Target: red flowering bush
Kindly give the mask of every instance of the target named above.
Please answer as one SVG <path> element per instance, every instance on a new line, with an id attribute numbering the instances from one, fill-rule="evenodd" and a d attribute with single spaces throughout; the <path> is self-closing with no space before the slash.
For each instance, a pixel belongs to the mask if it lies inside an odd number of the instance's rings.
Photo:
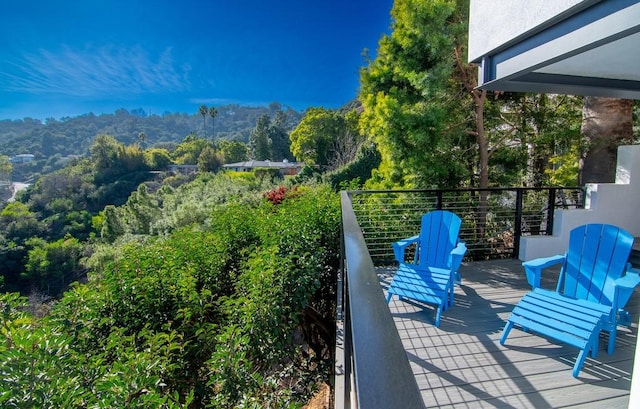
<path id="1" fill-rule="evenodd" d="M 297 190 L 297 186 L 290 190 L 289 190 L 284 186 L 280 186 L 277 188 L 269 191 L 264 194 L 265 198 L 269 201 L 275 205 L 282 203 L 287 197 L 293 197 Z"/>

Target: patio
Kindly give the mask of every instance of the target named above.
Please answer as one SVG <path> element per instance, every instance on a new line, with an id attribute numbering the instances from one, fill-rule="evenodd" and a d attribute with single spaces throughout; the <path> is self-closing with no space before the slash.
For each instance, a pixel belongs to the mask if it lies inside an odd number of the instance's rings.
<path id="1" fill-rule="evenodd" d="M 409 300 L 400 301 L 394 296 L 389 307 L 426 407 L 469 407 L 528 408 L 561 407 L 628 408 L 634 355 L 640 312 L 640 293 L 636 291 L 626 307 L 632 314 L 633 324 L 631 330 L 621 327 L 618 333 L 615 354 L 606 354 L 607 334 L 601 334 L 597 359 L 589 357 L 577 380 L 570 374 L 579 350 L 563 345 L 514 329 L 504 347 L 499 344 L 502 328 L 513 307 L 529 288 L 519 259 L 500 260 L 464 263 L 460 271 L 463 278 L 462 286 L 456 287 L 454 307 L 443 313 L 440 328 L 434 328 L 435 311 L 433 307 L 421 305 Z M 376 270 L 383 289 L 389 284 L 395 267 L 378 268 Z M 542 287 L 555 288 L 557 270 L 552 270 L 543 275 Z"/>

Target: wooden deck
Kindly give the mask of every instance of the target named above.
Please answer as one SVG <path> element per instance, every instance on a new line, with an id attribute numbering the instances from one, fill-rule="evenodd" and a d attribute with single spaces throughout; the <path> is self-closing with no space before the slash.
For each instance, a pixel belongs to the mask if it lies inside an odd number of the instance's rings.
<path id="1" fill-rule="evenodd" d="M 455 408 L 551 408 L 570 407 L 611 409 L 628 407 L 634 356 L 640 311 L 640 290 L 636 291 L 626 307 L 632 314 L 633 324 L 631 330 L 622 327 L 618 332 L 615 355 L 606 354 L 607 334 L 601 333 L 599 353 L 596 359 L 589 357 L 577 379 L 572 376 L 572 369 L 579 350 L 516 329 L 512 331 L 504 347 L 498 343 L 506 320 L 513 307 L 529 288 L 521 264 L 518 260 L 499 260 L 485 262 L 465 263 L 460 271 L 463 278 L 462 286 L 455 288 L 455 307 L 443 312 L 440 328 L 434 328 L 435 308 L 406 300 L 400 302 L 395 296 L 389 305 L 412 367 L 426 407 Z M 554 288 L 558 271 L 543 273 L 542 288 Z M 383 289 L 387 287 L 394 270 L 382 268 L 378 270 Z"/>

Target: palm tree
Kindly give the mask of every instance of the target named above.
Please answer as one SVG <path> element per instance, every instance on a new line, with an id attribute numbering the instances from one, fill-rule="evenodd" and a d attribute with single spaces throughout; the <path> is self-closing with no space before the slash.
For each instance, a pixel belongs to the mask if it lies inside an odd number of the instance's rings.
<path id="1" fill-rule="evenodd" d="M 204 136 L 206 139 L 206 115 L 208 114 L 208 110 L 206 106 L 205 105 L 201 105 L 198 111 L 201 116 L 202 114 L 203 120 L 203 126 Z"/>
<path id="2" fill-rule="evenodd" d="M 146 137 L 146 133 L 144 132 L 140 132 L 138 136 L 138 138 L 141 148 L 144 149 L 145 147 Z"/>
<path id="3" fill-rule="evenodd" d="M 212 140 L 215 140 L 215 118 L 218 114 L 218 110 L 214 107 L 210 107 L 208 111 L 209 116 L 211 116 L 212 120 Z"/>

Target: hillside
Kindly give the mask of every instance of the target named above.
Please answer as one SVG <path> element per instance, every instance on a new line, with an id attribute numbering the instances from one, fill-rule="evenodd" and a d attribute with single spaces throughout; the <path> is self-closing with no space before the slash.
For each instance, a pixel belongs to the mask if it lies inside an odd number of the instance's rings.
<path id="1" fill-rule="evenodd" d="M 0 154 L 11 156 L 24 153 L 34 154 L 38 158 L 48 158 L 58 155 L 64 157 L 70 155 L 85 155 L 95 136 L 99 134 L 108 134 L 125 144 L 130 144 L 139 140 L 140 133 L 145 133 L 145 145 L 150 146 L 167 143 L 179 143 L 189 134 L 205 135 L 203 128 L 203 117 L 197 114 L 198 107 L 194 106 L 193 114 L 181 113 L 148 114 L 142 109 L 131 110 L 119 109 L 115 113 L 97 115 L 90 113 L 75 117 L 65 117 L 58 120 L 49 118 L 44 121 L 31 118 L 20 120 L 0 120 Z M 218 111 L 215 121 L 215 137 L 247 142 L 251 131 L 255 126 L 258 117 L 265 113 L 272 117 L 279 109 L 286 113 L 289 127 L 293 128 L 300 120 L 303 114 L 275 102 L 266 107 L 250 107 L 235 105 L 225 105 L 216 107 Z M 211 117 L 206 116 L 206 135 L 209 139 L 212 134 L 212 126 Z"/>

